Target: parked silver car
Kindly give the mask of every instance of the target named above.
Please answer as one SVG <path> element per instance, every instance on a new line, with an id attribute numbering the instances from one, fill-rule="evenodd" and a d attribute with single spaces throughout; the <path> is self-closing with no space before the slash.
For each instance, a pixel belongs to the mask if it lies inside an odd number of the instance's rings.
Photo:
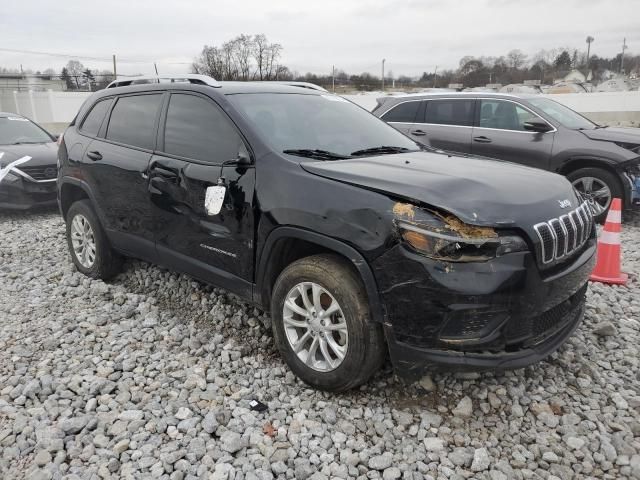
<path id="1" fill-rule="evenodd" d="M 440 149 L 505 160 L 556 172 L 566 176 L 589 202 L 598 221 L 604 220 L 612 198 L 620 197 L 627 208 L 640 205 L 640 129 L 607 127 L 598 125 L 565 106 L 548 98 L 535 95 L 518 95 L 471 92 L 467 93 L 426 94 L 379 98 L 373 113 L 413 139 Z"/>

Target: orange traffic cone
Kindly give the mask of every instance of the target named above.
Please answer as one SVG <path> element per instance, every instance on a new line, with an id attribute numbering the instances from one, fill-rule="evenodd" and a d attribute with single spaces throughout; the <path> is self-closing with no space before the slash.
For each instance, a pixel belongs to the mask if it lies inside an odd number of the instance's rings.
<path id="1" fill-rule="evenodd" d="M 604 228 L 598 240 L 597 262 L 589 280 L 610 284 L 626 284 L 628 277 L 626 273 L 621 272 L 621 242 L 620 238 L 621 226 L 621 200 L 618 198 L 613 198 L 606 220 Z"/>

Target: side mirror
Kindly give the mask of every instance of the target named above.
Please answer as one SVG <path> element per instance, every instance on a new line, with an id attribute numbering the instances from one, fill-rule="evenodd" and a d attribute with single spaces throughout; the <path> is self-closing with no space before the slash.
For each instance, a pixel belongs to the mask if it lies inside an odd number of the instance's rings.
<path id="1" fill-rule="evenodd" d="M 525 130 L 530 131 L 536 132 L 543 133 L 550 131 L 553 129 L 549 124 L 541 120 L 532 120 L 530 121 L 524 122 L 523 126 Z"/>

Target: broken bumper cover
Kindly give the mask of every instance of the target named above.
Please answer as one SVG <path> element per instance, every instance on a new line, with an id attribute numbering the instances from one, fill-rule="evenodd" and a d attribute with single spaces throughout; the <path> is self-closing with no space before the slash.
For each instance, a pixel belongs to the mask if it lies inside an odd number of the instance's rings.
<path id="1" fill-rule="evenodd" d="M 9 209 L 24 210 L 32 208 L 53 206 L 57 204 L 57 195 L 56 182 L 31 182 L 21 178 L 13 179 L 5 178 L 0 184 L 0 208 L 5 209 Z"/>
<path id="2" fill-rule="evenodd" d="M 496 370 L 521 368 L 541 360 L 560 347 L 578 326 L 584 314 L 586 284 L 595 262 L 595 239 L 591 238 L 582 251 L 550 272 L 541 272 L 530 252 L 514 253 L 483 263 L 445 263 L 422 257 L 398 246 L 373 263 L 387 315 L 385 330 L 392 362 L 400 375 L 415 379 L 430 370 Z"/>

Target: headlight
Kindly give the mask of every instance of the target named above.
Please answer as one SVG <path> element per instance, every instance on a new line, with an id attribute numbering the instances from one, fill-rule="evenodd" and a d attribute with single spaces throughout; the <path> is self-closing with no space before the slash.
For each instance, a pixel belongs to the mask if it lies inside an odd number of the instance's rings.
<path id="1" fill-rule="evenodd" d="M 529 250 L 526 242 L 520 237 L 516 235 L 499 235 L 494 229 L 485 227 L 477 227 L 465 224 L 456 219 L 456 223 L 442 228 L 417 226 L 403 222 L 398 224 L 402 239 L 415 251 L 430 258 L 451 262 L 480 262 L 489 260 L 509 253 Z"/>

